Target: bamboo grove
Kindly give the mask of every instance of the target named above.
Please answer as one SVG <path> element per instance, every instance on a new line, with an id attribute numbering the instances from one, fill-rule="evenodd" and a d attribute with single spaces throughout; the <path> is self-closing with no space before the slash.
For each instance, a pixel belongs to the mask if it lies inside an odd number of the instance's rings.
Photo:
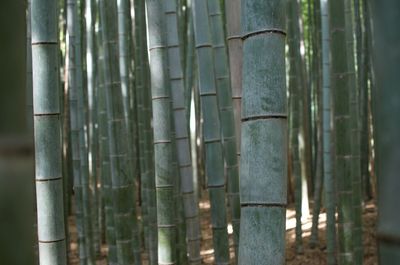
<path id="1" fill-rule="evenodd" d="M 325 265 L 364 264 L 369 252 L 366 242 L 365 216 L 367 204 L 378 208 L 376 235 L 378 264 L 400 264 L 400 214 L 396 207 L 399 201 L 400 178 L 399 123 L 396 118 L 400 110 L 399 74 L 400 66 L 400 3 L 393 0 L 12 0 L 0 3 L 0 32 L 5 41 L 0 52 L 0 82 L 6 87 L 0 90 L 0 233 L 0 264 L 81 265 L 107 264 L 114 265 L 198 265 L 202 264 L 233 265 L 288 264 L 288 230 L 293 229 L 294 261 L 310 249 L 323 251 Z"/>

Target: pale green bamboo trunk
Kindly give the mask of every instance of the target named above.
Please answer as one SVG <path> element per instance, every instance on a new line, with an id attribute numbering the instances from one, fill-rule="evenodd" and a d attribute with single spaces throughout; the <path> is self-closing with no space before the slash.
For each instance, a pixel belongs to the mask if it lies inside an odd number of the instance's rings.
<path id="1" fill-rule="evenodd" d="M 268 1 L 260 0 L 243 0 L 241 5 L 242 15 L 243 63 L 243 83 L 241 156 L 240 170 L 241 212 L 241 222 L 239 254 L 239 265 L 285 264 L 285 227 L 287 167 L 287 119 L 285 65 L 285 38 L 286 2 L 277 0 Z"/>
<path id="2" fill-rule="evenodd" d="M 336 244 L 336 219 L 335 215 L 336 211 L 336 196 L 335 179 L 332 170 L 333 157 L 332 154 L 332 118 L 332 100 L 331 79 L 330 64 L 331 66 L 330 49 L 330 36 L 329 9 L 328 0 L 320 0 L 321 6 L 321 21 L 322 53 L 322 124 L 323 130 L 322 134 L 323 156 L 323 171 L 325 204 L 327 217 L 326 233 L 327 243 L 327 265 L 336 265 L 336 255 L 337 251 Z"/>
<path id="3" fill-rule="evenodd" d="M 149 39 L 148 47 L 150 58 L 151 91 L 153 111 L 154 150 L 155 164 L 155 175 L 156 185 L 158 237 L 158 264 L 177 264 L 176 249 L 176 240 L 177 230 L 175 222 L 176 209 L 174 198 L 174 187 L 176 180 L 173 167 L 173 146 L 171 129 L 172 121 L 171 94 L 170 85 L 168 79 L 168 58 L 166 29 L 165 24 L 166 22 L 163 10 L 163 1 L 159 0 L 146 0 L 147 28 L 147 32 Z"/>
<path id="4" fill-rule="evenodd" d="M 118 264 L 134 264 L 134 233 L 134 225 L 136 221 L 134 213 L 135 202 L 134 187 L 134 179 L 130 165 L 128 147 L 126 141 L 128 133 L 128 129 L 126 125 L 123 106 L 123 99 L 121 85 L 119 64 L 117 60 L 118 56 L 118 44 L 117 5 L 116 1 L 108 1 L 100 0 L 100 15 L 102 23 L 104 52 L 105 70 L 109 70 L 105 75 L 105 82 L 108 128 L 109 145 L 111 169 L 112 195 L 114 211 Z"/>
<path id="5" fill-rule="evenodd" d="M 339 264 L 353 264 L 354 260 L 353 247 L 354 243 L 353 228 L 354 215 L 352 202 L 353 196 L 353 181 L 351 171 L 351 131 L 350 90 L 354 88 L 350 85 L 349 70 L 347 59 L 352 51 L 348 51 L 346 40 L 345 25 L 345 4 L 344 0 L 329 1 L 329 13 L 331 37 L 331 58 L 332 88 L 334 92 L 334 110 L 335 120 L 334 124 L 335 136 L 335 172 L 338 190 L 337 189 L 338 209 L 338 260 Z"/>
<path id="6" fill-rule="evenodd" d="M 36 188 L 38 225 L 39 259 L 41 265 L 51 265 L 66 264 L 66 246 L 64 224 L 63 195 L 62 164 L 61 119 L 60 112 L 58 70 L 59 66 L 58 53 L 59 49 L 58 42 L 58 11 L 57 2 L 45 0 L 32 0 L 32 18 L 31 22 L 32 32 L 32 50 L 34 102 L 35 150 L 36 164 Z"/>
<path id="7" fill-rule="evenodd" d="M 236 135 L 235 126 L 235 120 L 232 102 L 232 93 L 230 81 L 230 75 L 228 53 L 225 41 L 225 22 L 221 8 L 221 4 L 219 0 L 208 0 L 208 7 L 212 42 L 214 53 L 214 66 L 216 79 L 218 103 L 221 125 L 227 176 L 227 187 L 233 229 L 234 247 L 235 255 L 237 258 L 239 242 L 240 220 L 240 207 L 239 184 L 239 173 L 237 157 Z"/>
<path id="8" fill-rule="evenodd" d="M 399 204 L 398 193 L 400 186 L 399 178 L 400 156 L 397 140 L 400 133 L 400 125 L 397 121 L 397 117 L 400 110 L 400 96 L 399 83 L 400 55 L 399 51 L 400 43 L 400 36 L 398 28 L 400 17 L 400 2 L 391 0 L 385 0 L 383 1 L 374 1 L 370 2 L 374 15 L 374 22 L 375 28 L 374 33 L 375 41 L 374 54 L 376 55 L 374 65 L 376 75 L 377 87 L 373 94 L 374 98 L 374 120 L 376 131 L 376 139 L 378 186 L 378 229 L 377 234 L 379 250 L 379 263 L 383 265 L 400 263 L 400 231 L 399 227 L 400 219 L 400 212 L 396 210 Z"/>
<path id="9" fill-rule="evenodd" d="M 221 136 L 221 128 L 217 94 L 216 75 L 214 69 L 214 58 L 208 13 L 207 1 L 202 0 L 193 0 L 193 9 L 195 36 L 196 53 L 198 65 L 200 102 L 204 121 L 203 125 L 205 157 L 205 164 L 207 180 L 207 187 L 209 191 L 211 210 L 211 224 L 213 232 L 213 241 L 215 264 L 229 264 L 229 245 L 227 227 L 227 218 L 225 200 L 225 187 L 224 164 L 223 148 Z"/>
<path id="10" fill-rule="evenodd" d="M 176 4 L 176 0 L 168 0 L 164 2 L 164 9 L 166 20 L 169 73 L 169 80 L 171 88 L 174 127 L 175 129 L 175 141 L 179 166 L 180 184 L 180 192 L 183 198 L 184 213 L 186 225 L 186 232 L 188 256 L 190 264 L 201 264 L 200 247 L 200 238 L 201 240 L 198 203 L 194 193 L 193 176 L 188 127 L 189 129 L 187 111 L 185 103 L 185 88 L 181 56 L 182 45 L 179 41 L 177 8 Z"/>

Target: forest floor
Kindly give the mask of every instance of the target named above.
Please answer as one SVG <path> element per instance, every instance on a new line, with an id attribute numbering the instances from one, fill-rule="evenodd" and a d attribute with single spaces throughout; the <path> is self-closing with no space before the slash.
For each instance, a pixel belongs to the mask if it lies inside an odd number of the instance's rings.
<path id="1" fill-rule="evenodd" d="M 296 254 L 295 241 L 295 212 L 293 206 L 288 208 L 286 215 L 286 265 L 301 265 L 305 264 L 312 265 L 322 265 L 326 264 L 326 240 L 325 235 L 326 217 L 325 213 L 321 213 L 319 219 L 319 245 L 312 250 L 308 244 L 311 233 L 312 214 L 302 222 L 303 234 L 303 242 L 304 254 Z M 375 204 L 371 201 L 365 205 L 363 213 L 363 231 L 364 253 L 364 265 L 371 265 L 377 264 L 377 252 L 375 232 L 376 230 L 376 220 L 377 214 Z M 204 200 L 200 204 L 202 235 L 202 248 L 201 253 L 203 260 L 203 264 L 214 264 L 212 242 L 212 234 L 210 220 L 210 206 L 208 202 Z M 69 226 L 71 239 L 70 252 L 70 264 L 74 265 L 78 265 L 77 234 L 75 223 L 72 217 L 69 220 Z M 98 257 L 96 265 L 106 265 L 107 246 L 103 245 L 101 249 L 101 255 Z M 228 231 L 230 234 L 231 245 L 233 244 L 232 239 L 232 226 L 228 224 Z M 233 248 L 231 248 L 231 258 L 234 258 Z M 146 262 L 146 256 L 142 259 Z"/>

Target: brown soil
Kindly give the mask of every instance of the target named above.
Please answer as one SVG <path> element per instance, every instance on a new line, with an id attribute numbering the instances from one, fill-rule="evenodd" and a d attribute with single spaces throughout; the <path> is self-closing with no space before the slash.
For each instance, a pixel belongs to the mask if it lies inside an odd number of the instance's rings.
<path id="1" fill-rule="evenodd" d="M 287 210 L 286 255 L 286 263 L 289 265 L 302 265 L 306 264 L 317 265 L 322 265 L 326 264 L 326 251 L 325 222 L 326 218 L 324 213 L 320 214 L 319 231 L 319 245 L 312 250 L 308 245 L 310 236 L 311 220 L 311 216 L 303 221 L 303 244 L 304 250 L 303 254 L 296 254 L 295 241 L 295 213 L 292 206 Z M 377 264 L 377 252 L 375 235 L 376 219 L 377 214 L 374 202 L 370 202 L 365 205 L 363 213 L 364 257 L 364 265 L 370 265 Z M 210 207 L 207 201 L 200 202 L 200 208 L 202 232 L 202 247 L 201 254 L 203 258 L 203 264 L 214 264 L 212 241 L 212 235 L 210 221 Z M 69 219 L 70 238 L 71 242 L 70 247 L 70 264 L 75 265 L 79 264 L 77 245 L 77 233 L 73 218 Z M 104 244 L 101 249 L 101 253 L 97 260 L 97 265 L 106 265 L 107 248 Z M 233 248 L 231 248 L 231 258 L 233 262 L 234 257 Z M 231 235 L 232 231 L 230 224 L 227 228 Z M 145 255 L 143 264 L 147 264 Z M 231 246 L 233 243 L 231 237 L 230 239 Z"/>

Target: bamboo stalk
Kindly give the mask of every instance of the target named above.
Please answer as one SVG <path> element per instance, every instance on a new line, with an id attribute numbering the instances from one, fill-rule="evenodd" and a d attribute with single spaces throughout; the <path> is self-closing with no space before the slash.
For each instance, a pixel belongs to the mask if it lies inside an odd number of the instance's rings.
<path id="1" fill-rule="evenodd" d="M 239 173 L 237 157 L 235 119 L 232 104 L 232 93 L 230 81 L 228 54 L 227 48 L 225 42 L 225 36 L 224 21 L 221 9 L 221 4 L 219 0 L 208 0 L 208 5 L 212 43 L 214 52 L 214 66 L 216 78 L 218 105 L 219 109 L 222 133 L 224 153 L 226 166 L 229 204 L 231 213 L 234 239 L 234 251 L 237 259 L 239 241 L 240 219 Z"/>
<path id="2" fill-rule="evenodd" d="M 211 211 L 211 224 L 213 232 L 213 241 L 215 264 L 229 264 L 229 245 L 227 229 L 227 218 L 225 200 L 225 186 L 224 167 L 223 146 L 221 140 L 221 127 L 219 115 L 217 92 L 216 77 L 215 72 L 213 67 L 214 61 L 207 2 L 202 0 L 193 0 L 193 9 L 196 52 L 198 66 L 200 102 L 204 121 L 203 125 L 205 153 L 205 163 L 207 179 L 207 187 L 210 195 Z"/>
<path id="3" fill-rule="evenodd" d="M 322 75 L 323 85 L 322 90 L 323 130 L 322 140 L 323 150 L 323 171 L 324 185 L 325 205 L 327 213 L 327 227 L 326 231 L 327 245 L 327 264 L 332 265 L 336 264 L 336 255 L 337 251 L 336 246 L 336 219 L 335 215 L 336 211 L 336 198 L 335 179 L 332 170 L 333 157 L 332 150 L 333 141 L 332 130 L 332 103 L 331 76 L 330 67 L 331 63 L 330 50 L 330 38 L 329 9 L 328 0 L 321 0 L 321 10 L 322 60 Z"/>
<path id="4" fill-rule="evenodd" d="M 331 58 L 332 89 L 335 91 L 334 96 L 334 110 L 335 120 L 334 124 L 335 136 L 335 171 L 337 183 L 338 215 L 338 258 L 340 264 L 353 264 L 354 260 L 353 245 L 353 222 L 354 218 L 352 200 L 353 196 L 352 191 L 351 156 L 351 130 L 350 91 L 352 88 L 349 81 L 349 70 L 347 59 L 351 51 L 347 49 L 345 29 L 346 30 L 345 16 L 339 15 L 345 12 L 345 4 L 344 0 L 338 0 L 329 2 L 329 13 L 331 37 Z"/>
<path id="5" fill-rule="evenodd" d="M 175 178 L 173 165 L 173 146 L 171 129 L 172 121 L 171 94 L 170 85 L 168 81 L 168 65 L 167 42 L 165 27 L 165 18 L 163 10 L 163 1 L 159 0 L 146 0 L 146 4 L 148 43 L 148 49 L 150 61 L 151 91 L 153 111 L 154 154 L 155 160 L 155 171 L 157 207 L 158 241 L 158 264 L 177 264 L 176 249 L 176 242 L 177 229 L 175 221 L 176 212 L 175 208 L 174 195 Z"/>
<path id="6" fill-rule="evenodd" d="M 36 173 L 36 184 L 37 206 L 40 265 L 54 264 L 61 265 L 66 264 L 66 248 L 63 201 L 62 159 L 61 124 L 58 81 L 58 38 L 57 25 L 58 13 L 57 2 L 45 0 L 33 0 L 31 6 L 32 18 L 31 22 L 32 30 L 32 58 L 33 68 L 34 110 Z"/>
<path id="7" fill-rule="evenodd" d="M 286 94 L 285 65 L 285 36 L 286 2 L 277 0 L 270 1 L 256 0 L 243 0 L 241 7 L 242 12 L 243 66 L 243 89 L 240 179 L 241 203 L 241 223 L 239 253 L 239 265 L 274 264 L 285 264 L 285 222 L 287 183 L 287 117 Z"/>
<path id="8" fill-rule="evenodd" d="M 134 223 L 136 222 L 134 212 L 135 203 L 134 186 L 134 178 L 130 166 L 128 147 L 125 142 L 125 140 L 128 134 L 128 130 L 124 114 L 119 64 L 115 62 L 118 57 L 118 37 L 117 14 L 117 3 L 113 1 L 100 0 L 100 15 L 103 27 L 104 58 L 106 67 L 109 71 L 105 76 L 106 100 L 107 109 L 108 127 L 109 146 L 111 167 L 111 175 L 113 194 L 114 217 L 115 221 L 118 264 L 134 264 Z"/>
<path id="9" fill-rule="evenodd" d="M 167 40 L 168 52 L 169 80 L 172 94 L 173 124 L 175 131 L 175 141 L 179 168 L 180 182 L 180 188 L 179 192 L 182 194 L 184 214 L 186 225 L 186 232 L 188 255 L 190 264 L 201 264 L 200 247 L 200 242 L 201 236 L 199 228 L 200 226 L 198 205 L 194 192 L 192 164 L 190 152 L 190 146 L 188 128 L 188 118 L 185 100 L 185 89 L 181 55 L 181 50 L 182 46 L 179 41 L 177 8 L 175 0 L 168 0 L 164 2 L 164 11 L 166 19 Z M 186 251 L 179 252 L 186 255 Z"/>

